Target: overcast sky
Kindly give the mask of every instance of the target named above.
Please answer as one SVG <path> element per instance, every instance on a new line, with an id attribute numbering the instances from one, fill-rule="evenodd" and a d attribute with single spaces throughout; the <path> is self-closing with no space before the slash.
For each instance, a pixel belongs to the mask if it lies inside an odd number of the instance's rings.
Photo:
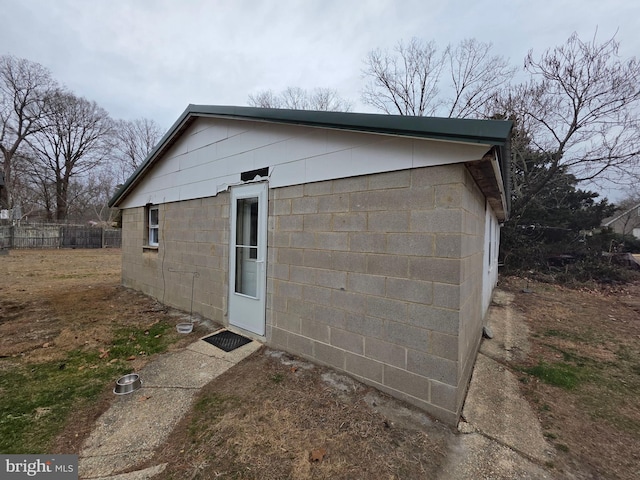
<path id="1" fill-rule="evenodd" d="M 616 33 L 623 57 L 637 56 L 640 51 L 640 3 L 635 0 L 460 0 L 15 0 L 0 0 L 0 54 L 8 53 L 40 63 L 75 93 L 101 104 L 115 118 L 132 119 L 147 116 L 167 129 L 190 103 L 229 105 L 247 105 L 248 94 L 269 88 L 279 91 L 289 86 L 334 88 L 354 103 L 354 111 L 373 111 L 361 103 L 363 59 L 372 48 L 392 48 L 401 39 L 420 38 L 434 41 L 443 46 L 468 38 L 494 43 L 494 51 L 520 67 L 529 48 L 538 52 L 563 43 L 576 30 L 584 40 L 598 32 L 598 39 L 606 40 Z"/>
<path id="2" fill-rule="evenodd" d="M 390 49 L 401 39 L 418 38 L 435 41 L 442 47 L 469 37 L 493 44 L 494 51 L 520 68 L 529 49 L 535 54 L 564 43 L 574 31 L 584 40 L 595 36 L 602 42 L 616 34 L 622 58 L 640 55 L 640 2 L 634 0 L 253 0 L 0 0 L 0 54 L 9 54 L 35 61 L 47 67 L 56 79 L 77 94 L 96 101 L 114 117 L 130 120 L 142 117 L 153 119 L 167 130 L 189 104 L 246 105 L 249 94 L 270 88 L 279 91 L 289 86 L 334 88 L 344 97 L 353 102 L 353 111 L 372 112 L 361 100 L 363 58 L 374 48 Z"/>

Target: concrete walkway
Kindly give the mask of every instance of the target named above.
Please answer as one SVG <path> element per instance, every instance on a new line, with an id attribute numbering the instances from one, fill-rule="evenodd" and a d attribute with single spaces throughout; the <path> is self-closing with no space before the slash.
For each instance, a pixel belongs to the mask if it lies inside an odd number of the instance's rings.
<path id="1" fill-rule="evenodd" d="M 494 339 L 483 339 L 474 369 L 463 411 L 463 417 L 458 428 L 463 435 L 459 435 L 452 441 L 446 465 L 438 479 L 444 480 L 465 479 L 551 479 L 556 477 L 542 466 L 553 461 L 553 450 L 544 438 L 540 423 L 527 401 L 520 395 L 518 378 L 503 365 L 509 361 L 525 359 L 529 349 L 526 323 L 511 309 L 512 295 L 496 290 L 487 321 L 494 334 Z"/>
<path id="2" fill-rule="evenodd" d="M 524 359 L 528 352 L 526 323 L 511 308 L 512 296 L 497 290 L 487 319 L 495 338 L 482 341 L 458 430 L 460 434 L 447 434 L 448 453 L 444 466 L 433 476 L 439 480 L 486 479 L 552 479 L 556 476 L 543 466 L 553 460 L 553 450 L 545 440 L 535 413 L 519 393 L 518 378 L 504 365 L 510 361 Z M 262 346 L 254 341 L 228 354 L 200 340 L 180 351 L 164 355 L 140 371 L 143 387 L 132 394 L 116 398 L 109 410 L 102 415 L 80 452 L 79 471 L 81 480 L 144 480 L 161 477 L 166 465 L 160 458 L 156 466 L 133 472 L 136 466 L 153 459 L 155 450 L 160 447 L 183 416 L 188 412 L 199 389 Z M 385 414 L 392 418 L 402 412 L 402 405 L 393 403 Z M 426 429 L 431 422 L 425 421 Z"/>
<path id="3" fill-rule="evenodd" d="M 189 410 L 200 388 L 260 348 L 261 344 L 254 341 L 228 353 L 199 339 L 183 350 L 163 355 L 138 372 L 142 381 L 142 388 L 131 394 L 117 397 L 109 409 L 99 418 L 93 431 L 82 447 L 79 457 L 79 475 L 81 479 L 120 480 L 146 480 L 162 472 L 166 466 L 160 459 L 157 466 L 124 474 L 118 473 L 133 470 L 136 466 L 153 458 L 155 450 L 165 441 L 173 429 Z"/>

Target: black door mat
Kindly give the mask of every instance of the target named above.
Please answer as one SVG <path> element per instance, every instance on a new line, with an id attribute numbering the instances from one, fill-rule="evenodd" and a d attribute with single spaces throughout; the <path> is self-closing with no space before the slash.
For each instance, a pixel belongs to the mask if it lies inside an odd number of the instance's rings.
<path id="1" fill-rule="evenodd" d="M 201 339 L 227 352 L 232 351 L 252 341 L 251 339 L 250 339 L 227 330 L 223 331 Z"/>

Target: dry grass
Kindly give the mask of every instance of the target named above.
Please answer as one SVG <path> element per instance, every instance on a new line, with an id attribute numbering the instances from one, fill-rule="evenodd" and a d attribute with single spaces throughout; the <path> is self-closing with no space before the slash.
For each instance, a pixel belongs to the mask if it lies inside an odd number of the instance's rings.
<path id="1" fill-rule="evenodd" d="M 270 479 L 293 478 L 431 478 L 444 459 L 452 433 L 450 429 L 430 420 L 426 415 L 328 370 L 283 356 L 266 355 L 261 351 L 220 377 L 203 389 L 196 405 L 155 458 L 171 464 L 163 478 L 253 478 Z M 0 372 L 18 368 L 46 368 L 61 374 L 72 371 L 66 359 L 70 352 L 83 351 L 80 368 L 74 365 L 75 372 L 97 372 L 108 367 L 111 357 L 100 358 L 98 354 L 107 349 L 115 350 L 127 337 L 121 335 L 122 329 L 151 329 L 160 323 L 174 324 L 180 321 L 152 299 L 120 286 L 120 252 L 116 250 L 62 250 L 40 251 L 15 250 L 1 260 L 7 273 L 0 281 L 0 357 Z M 90 402 L 77 400 L 71 416 L 53 419 L 48 434 L 59 432 L 45 443 L 29 443 L 39 431 L 27 432 L 22 450 L 37 449 L 53 453 L 77 453 L 98 417 L 110 405 L 112 381 L 107 370 Z M 126 363 L 132 371 L 141 368 L 152 356 L 146 354 Z M 49 413 L 36 405 L 28 417 L 39 421 Z M 197 336 L 171 339 L 170 348 L 177 348 Z M 65 362 L 68 366 L 61 372 L 57 367 Z"/>
<path id="2" fill-rule="evenodd" d="M 170 463 L 163 478 L 186 479 L 232 478 L 243 479 L 269 479 L 436 478 L 451 445 L 452 431 L 415 410 L 326 369 L 261 351 L 214 380 L 202 390 L 196 405 L 154 458 Z M 521 310 L 531 334 L 531 351 L 527 359 L 509 366 L 522 377 L 522 390 L 537 411 L 548 439 L 558 449 L 553 471 L 561 477 L 631 479 L 640 473 L 640 402 L 640 285 L 613 290 L 571 289 L 537 283 L 530 284 L 531 294 L 521 293 L 527 282 L 520 279 L 502 279 L 503 287 L 515 293 L 515 307 Z M 116 250 L 58 250 L 50 251 L 15 251 L 0 259 L 4 274 L 0 279 L 0 375 L 20 367 L 31 373 L 40 369 L 55 372 L 72 350 L 84 352 L 79 369 L 103 368 L 111 359 L 98 357 L 99 350 L 112 347 L 122 329 L 143 329 L 164 322 L 170 325 L 181 321 L 148 297 L 120 287 L 120 253 Z M 78 402 L 71 417 L 51 419 L 51 410 L 37 405 L 29 415 L 40 422 L 47 418 L 58 433 L 45 447 L 48 452 L 77 453 L 95 421 L 111 402 L 110 381 L 106 381 L 91 402 Z M 568 371 L 577 381 L 572 388 L 547 384 L 540 378 L 552 370 L 563 383 Z M 153 357 L 145 354 L 128 364 L 133 371 Z M 175 349 L 194 338 L 172 338 Z M 12 393 L 0 385 L 0 398 Z"/>
<path id="3" fill-rule="evenodd" d="M 166 478 L 200 478 L 275 479 L 432 478 L 444 459 L 450 430 L 434 423 L 426 427 L 415 419 L 427 417 L 415 411 L 414 422 L 395 423 L 377 410 L 377 405 L 393 401 L 397 409 L 402 406 L 382 394 L 322 368 L 293 360 L 289 357 L 279 358 L 267 350 L 256 354 L 209 384 L 202 392 L 194 409 L 173 434 L 171 440 L 157 457 L 176 459 L 165 473 Z"/>
<path id="4" fill-rule="evenodd" d="M 7 453 L 78 452 L 81 442 L 111 399 L 110 388 L 118 375 L 139 369 L 157 352 L 185 344 L 172 327 L 180 320 L 169 315 L 166 309 L 149 298 L 120 286 L 120 252 L 116 250 L 12 250 L 9 255 L 0 258 L 4 275 L 0 277 L 0 451 Z"/>
<path id="5" fill-rule="evenodd" d="M 515 304 L 527 321 L 532 349 L 526 362 L 513 365 L 516 370 L 527 371 L 533 375 L 522 375 L 522 390 L 539 414 L 547 438 L 558 450 L 556 470 L 583 478 L 636 479 L 640 474 L 640 403 L 637 398 L 640 384 L 640 284 L 604 289 L 589 287 L 568 289 L 561 286 L 533 282 L 529 287 L 534 293 L 523 293 L 523 280 L 514 278 L 503 279 L 503 288 L 508 288 L 516 295 Z"/>

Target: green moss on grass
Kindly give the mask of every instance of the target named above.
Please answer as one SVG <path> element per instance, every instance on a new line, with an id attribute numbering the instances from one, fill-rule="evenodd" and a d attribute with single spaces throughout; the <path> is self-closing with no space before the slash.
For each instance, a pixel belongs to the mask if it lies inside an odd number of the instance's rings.
<path id="1" fill-rule="evenodd" d="M 126 359 L 133 355 L 149 355 L 165 351 L 172 340 L 164 333 L 171 327 L 167 324 L 159 323 L 146 329 L 126 328 L 117 330 L 107 356 L 101 357 L 100 351 L 76 350 L 69 352 L 62 361 L 39 363 L 17 363 L 8 359 L 0 360 L 0 436 L 0 453 L 11 454 L 46 453 L 49 444 L 62 429 L 73 410 L 96 399 L 100 393 L 120 376 L 130 372 L 130 366 Z"/>
<path id="2" fill-rule="evenodd" d="M 0 397 L 0 451 L 7 454 L 46 452 L 48 444 L 60 431 L 73 408 L 96 398 L 108 382 L 127 372 L 129 367 L 123 362 L 109 363 L 99 359 L 97 355 L 75 351 L 70 353 L 64 361 L 36 364 L 14 365 L 10 368 L 0 370 L 0 389 L 4 393 Z"/>
<path id="3" fill-rule="evenodd" d="M 548 384 L 571 390 L 576 388 L 581 381 L 581 373 L 579 368 L 573 365 L 562 362 L 552 364 L 545 362 L 541 362 L 537 365 L 532 367 L 525 368 L 524 371 L 531 375 L 536 377 Z"/>

